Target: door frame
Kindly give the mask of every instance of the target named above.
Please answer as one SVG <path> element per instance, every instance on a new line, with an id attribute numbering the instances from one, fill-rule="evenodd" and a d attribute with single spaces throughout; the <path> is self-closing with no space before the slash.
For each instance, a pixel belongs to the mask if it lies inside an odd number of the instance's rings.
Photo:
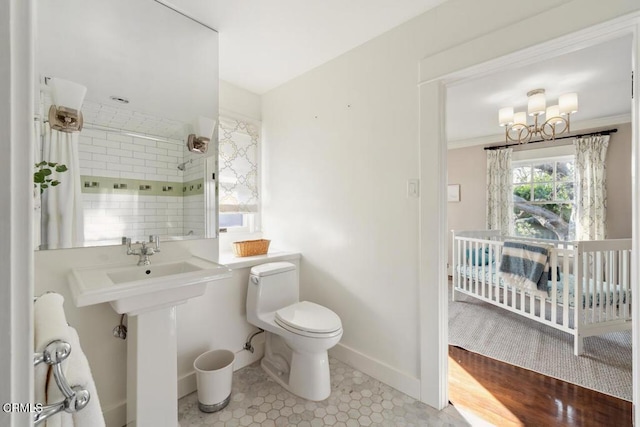
<path id="1" fill-rule="evenodd" d="M 425 70 L 418 85 L 420 94 L 420 179 L 423 190 L 420 202 L 419 309 L 420 336 L 421 400 L 426 403 L 439 409 L 446 407 L 448 403 L 448 277 L 446 268 L 449 238 L 447 227 L 447 202 L 446 197 L 447 175 L 446 94 L 447 86 L 488 75 L 500 70 L 520 67 L 601 43 L 628 34 L 632 34 L 632 68 L 636 76 L 633 84 L 634 96 L 632 104 L 632 283 L 638 284 L 640 260 L 640 130 L 640 88 L 638 72 L 640 68 L 640 12 L 635 12 L 621 17 L 572 32 L 511 53 L 507 53 L 497 58 L 453 71 L 439 74 L 430 70 L 445 69 L 444 63 L 454 57 L 456 48 L 421 60 L 421 71 Z M 634 408 L 640 396 L 640 352 L 637 345 L 640 341 L 640 309 L 637 304 L 632 307 L 633 327 L 633 398 Z M 640 425 L 640 411 L 634 411 L 634 425 Z M 437 212 L 437 221 L 427 217 L 427 213 Z M 438 159 L 439 165 L 434 168 L 433 159 Z"/>
<path id="2" fill-rule="evenodd" d="M 33 398 L 33 289 L 34 277 L 33 230 L 31 218 L 33 214 L 32 182 L 33 166 L 33 149 L 34 59 L 34 0 L 0 0 L 0 56 L 2 60 L 0 67 L 0 146 L 3 154 L 0 158 L 0 174 L 3 184 L 0 190 L 0 198 L 4 201 L 0 206 L 0 233 L 3 237 L 0 241 L 0 331 L 0 361 L 3 371 L 3 379 L 0 383 L 0 395 L 2 403 L 30 403 Z M 0 412 L 0 424 L 16 426 L 29 426 L 33 424 L 33 416 L 29 413 L 9 412 Z"/>

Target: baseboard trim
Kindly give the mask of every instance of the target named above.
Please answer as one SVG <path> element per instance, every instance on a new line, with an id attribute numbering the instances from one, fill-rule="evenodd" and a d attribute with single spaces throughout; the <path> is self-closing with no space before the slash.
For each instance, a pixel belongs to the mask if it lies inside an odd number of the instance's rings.
<path id="1" fill-rule="evenodd" d="M 420 399 L 420 380 L 396 369 L 382 362 L 372 358 L 349 347 L 340 343 L 329 351 L 330 356 L 334 357 L 344 363 L 408 395 L 418 400 Z"/>
<path id="2" fill-rule="evenodd" d="M 115 405 L 110 408 L 103 411 L 103 415 L 105 420 L 106 427 L 122 427 L 126 425 L 126 401 L 122 401 L 121 403 Z"/>

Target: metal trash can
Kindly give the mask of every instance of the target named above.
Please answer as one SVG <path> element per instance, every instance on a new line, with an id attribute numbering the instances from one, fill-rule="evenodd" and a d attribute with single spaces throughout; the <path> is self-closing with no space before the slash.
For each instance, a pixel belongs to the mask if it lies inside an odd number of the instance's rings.
<path id="1" fill-rule="evenodd" d="M 203 412 L 211 413 L 219 411 L 226 407 L 230 401 L 232 384 L 233 364 L 235 358 L 235 354 L 228 350 L 213 350 L 204 353 L 195 359 L 194 364 L 194 368 L 196 372 L 198 405 L 199 409 Z"/>

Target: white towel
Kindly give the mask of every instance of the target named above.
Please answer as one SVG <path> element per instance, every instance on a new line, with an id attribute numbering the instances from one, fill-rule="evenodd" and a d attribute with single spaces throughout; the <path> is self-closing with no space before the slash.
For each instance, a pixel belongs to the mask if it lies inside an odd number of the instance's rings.
<path id="1" fill-rule="evenodd" d="M 34 304 L 34 326 L 35 350 L 41 352 L 52 340 L 61 340 L 70 344 L 71 352 L 68 358 L 62 362 L 62 370 L 70 386 L 78 385 L 89 391 L 90 397 L 88 405 L 79 412 L 72 414 L 64 412 L 57 414 L 46 420 L 45 427 L 104 427 L 105 423 L 95 385 L 87 359 L 81 348 L 78 335 L 75 329 L 68 326 L 63 308 L 64 299 L 60 294 L 48 293 L 38 298 Z M 48 365 L 42 363 L 36 367 L 35 380 L 35 394 L 36 402 L 47 404 L 53 404 L 62 401 L 64 397 L 57 386 L 51 370 Z M 47 376 L 49 377 L 47 386 Z"/>
<path id="2" fill-rule="evenodd" d="M 71 352 L 68 358 L 62 363 L 62 369 L 68 382 L 72 387 L 78 385 L 87 390 L 90 394 L 90 400 L 86 407 L 79 411 L 71 414 L 63 412 L 53 416 L 47 420 L 46 427 L 105 427 L 105 423 L 99 399 L 88 361 L 82 350 L 76 330 L 71 327 L 67 327 L 67 341 L 71 346 Z M 64 398 L 54 381 L 51 381 L 48 390 L 50 399 L 50 403 L 58 402 Z"/>
<path id="3" fill-rule="evenodd" d="M 60 294 L 52 293 L 48 293 L 39 297 L 34 304 L 34 348 L 36 352 L 42 352 L 49 343 L 55 340 L 66 340 L 68 335 L 67 331 L 68 325 L 63 307 L 64 299 Z M 34 394 L 35 402 L 44 404 L 48 403 L 46 396 L 46 385 L 49 371 L 49 365 L 42 363 L 35 367 L 34 378 Z M 53 376 L 49 381 L 54 381 Z"/>

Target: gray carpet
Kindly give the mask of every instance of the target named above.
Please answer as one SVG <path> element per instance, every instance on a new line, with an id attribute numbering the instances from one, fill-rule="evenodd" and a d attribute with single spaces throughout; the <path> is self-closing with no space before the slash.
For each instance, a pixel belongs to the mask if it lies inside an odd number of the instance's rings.
<path id="1" fill-rule="evenodd" d="M 584 352 L 582 356 L 573 356 L 573 337 L 568 334 L 473 298 L 457 293 L 457 301 L 453 303 L 449 297 L 449 343 L 483 355 L 591 389 L 630 401 L 632 400 L 632 340 L 630 331 L 610 333 L 596 337 L 584 338 Z"/>

